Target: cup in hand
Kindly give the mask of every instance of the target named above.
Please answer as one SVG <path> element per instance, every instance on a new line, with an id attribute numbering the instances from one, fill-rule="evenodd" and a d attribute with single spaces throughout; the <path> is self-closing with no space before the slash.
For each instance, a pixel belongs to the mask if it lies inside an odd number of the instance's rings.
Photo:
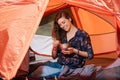
<path id="1" fill-rule="evenodd" d="M 61 45 L 61 49 L 64 50 L 68 50 L 66 49 L 71 46 L 70 45 L 69 43 L 64 43 L 62 44 Z"/>

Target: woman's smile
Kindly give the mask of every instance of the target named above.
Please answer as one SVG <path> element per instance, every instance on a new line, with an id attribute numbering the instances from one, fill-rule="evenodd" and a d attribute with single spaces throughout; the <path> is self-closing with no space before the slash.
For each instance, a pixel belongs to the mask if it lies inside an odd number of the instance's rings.
<path id="1" fill-rule="evenodd" d="M 70 20 L 63 17 L 62 16 L 59 20 L 58 18 L 58 23 L 60 27 L 61 28 L 66 31 L 69 31 L 70 27 L 70 22 L 71 24 Z"/>

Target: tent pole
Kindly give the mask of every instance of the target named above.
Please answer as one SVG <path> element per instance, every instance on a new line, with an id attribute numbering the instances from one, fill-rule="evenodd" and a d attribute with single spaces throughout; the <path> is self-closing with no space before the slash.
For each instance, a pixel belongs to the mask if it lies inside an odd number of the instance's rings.
<path id="1" fill-rule="evenodd" d="M 81 23 L 80 18 L 78 14 L 78 8 L 76 7 L 70 7 L 71 10 L 73 14 L 76 24 L 76 26 L 82 30 L 83 28 Z"/>

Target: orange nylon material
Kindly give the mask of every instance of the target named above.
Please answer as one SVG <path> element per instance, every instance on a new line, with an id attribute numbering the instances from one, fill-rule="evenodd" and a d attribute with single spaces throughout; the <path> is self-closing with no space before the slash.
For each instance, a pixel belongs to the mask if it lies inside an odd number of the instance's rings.
<path id="1" fill-rule="evenodd" d="M 92 42 L 93 46 L 93 49 L 95 54 L 108 52 L 111 51 L 115 51 L 117 49 L 116 38 L 117 38 L 116 36 L 116 32 L 115 28 L 111 27 L 113 26 L 108 23 L 104 21 L 104 20 L 97 16 L 93 14 L 92 14 L 85 10 L 79 9 L 78 14 L 79 14 L 79 18 L 80 18 L 83 30 L 87 31 L 91 37 Z M 111 44 L 113 46 L 110 46 L 110 42 Z"/>
<path id="2" fill-rule="evenodd" d="M 67 6 L 67 5 L 64 1 L 58 0 L 50 0 L 48 4 L 44 15 L 45 15 L 45 16 L 50 14 L 51 13 L 56 11 Z"/>
<path id="3" fill-rule="evenodd" d="M 38 2 L 25 4 L 14 5 L 4 6 L 0 7 L 0 40 L 0 77 L 2 77 L 6 79 L 7 80 L 9 80 L 14 77 L 28 49 L 34 34 L 37 29 L 37 28 L 42 17 L 48 2 L 48 0 L 40 0 L 38 5 Z"/>

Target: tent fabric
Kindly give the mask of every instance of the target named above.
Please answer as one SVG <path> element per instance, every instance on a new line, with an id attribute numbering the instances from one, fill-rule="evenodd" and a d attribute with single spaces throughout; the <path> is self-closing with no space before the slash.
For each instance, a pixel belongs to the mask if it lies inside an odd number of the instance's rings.
<path id="1" fill-rule="evenodd" d="M 68 7 L 70 7 L 72 12 L 74 12 L 74 17 L 78 18 L 74 20 L 80 19 L 78 23 L 77 24 L 78 26 L 80 21 L 82 21 L 80 26 L 83 29 L 87 31 L 92 35 L 95 31 L 95 36 L 91 36 L 92 40 L 92 43 L 96 43 L 97 44 L 93 44 L 93 46 L 102 47 L 104 47 L 103 48 L 102 52 L 99 48 L 94 47 L 95 53 L 101 53 L 111 51 L 115 51 L 120 48 L 119 46 L 120 44 L 120 39 L 119 35 L 120 31 L 120 4 L 119 6 L 120 1 L 118 0 L 1 0 L 0 3 L 0 77 L 7 80 L 11 79 L 15 76 L 18 69 L 24 58 L 27 51 L 29 47 L 36 30 L 43 16 L 46 16 L 58 10 Z M 83 18 L 78 14 L 85 13 L 86 13 L 81 16 L 87 16 L 92 17 L 92 14 L 87 15 L 87 14 L 87 12 L 83 10 L 87 10 L 87 11 L 95 14 L 94 19 L 97 20 L 101 20 L 98 24 L 99 24 L 102 22 L 102 26 L 105 25 L 106 25 L 110 28 L 104 27 L 106 28 L 99 26 L 102 28 L 103 28 L 99 34 L 96 30 L 97 28 L 94 30 L 89 30 L 89 26 L 88 29 L 86 24 L 83 24 L 86 22 L 81 20 L 85 19 Z M 102 43 L 97 43 L 93 41 L 96 40 L 98 41 L 96 42 L 104 42 Z M 102 32 L 102 30 L 106 29 L 107 28 L 106 32 Z M 109 44 L 109 43 L 114 46 L 105 46 Z M 101 18 L 103 18 L 102 19 L 106 21 L 106 24 L 105 22 L 100 19 Z M 96 16 L 101 17 L 99 18 L 96 18 Z M 95 24 L 92 22 L 88 24 L 90 24 L 92 25 L 91 23 Z M 113 27 L 110 25 L 114 25 Z M 106 33 L 105 35 L 102 33 Z M 106 48 L 106 51 L 103 51 L 105 50 Z M 96 27 L 98 26 L 93 26 Z M 101 45 L 103 46 L 98 46 Z"/>
<path id="2" fill-rule="evenodd" d="M 116 49 L 116 33 L 115 28 L 111 27 L 113 26 L 111 25 L 110 24 L 105 22 L 105 21 L 93 14 L 88 12 L 89 11 L 87 11 L 80 9 L 78 11 L 79 17 L 81 21 L 82 29 L 89 33 L 90 36 L 93 44 L 91 45 L 93 45 L 93 49 L 95 54 L 109 52 L 110 50 L 115 51 Z M 108 46 L 110 42 L 113 42 L 110 47 L 106 47 Z"/>
<path id="3" fill-rule="evenodd" d="M 48 15 L 52 12 L 54 12 L 58 10 L 67 6 L 68 6 L 64 1 L 60 0 L 50 0 L 47 6 L 46 10 L 44 14 L 44 16 Z"/>
<path id="4" fill-rule="evenodd" d="M 14 4 L 6 2 L 6 5 L 2 5 L 0 8 L 0 77 L 5 78 L 7 80 L 8 80 L 14 77 L 28 49 L 32 38 L 35 33 L 36 30 L 42 17 L 48 2 L 48 0 L 37 0 L 33 3 L 29 1 L 28 2 L 23 0 L 25 2 L 17 2 Z M 12 1 L 15 2 L 16 0 Z"/>

